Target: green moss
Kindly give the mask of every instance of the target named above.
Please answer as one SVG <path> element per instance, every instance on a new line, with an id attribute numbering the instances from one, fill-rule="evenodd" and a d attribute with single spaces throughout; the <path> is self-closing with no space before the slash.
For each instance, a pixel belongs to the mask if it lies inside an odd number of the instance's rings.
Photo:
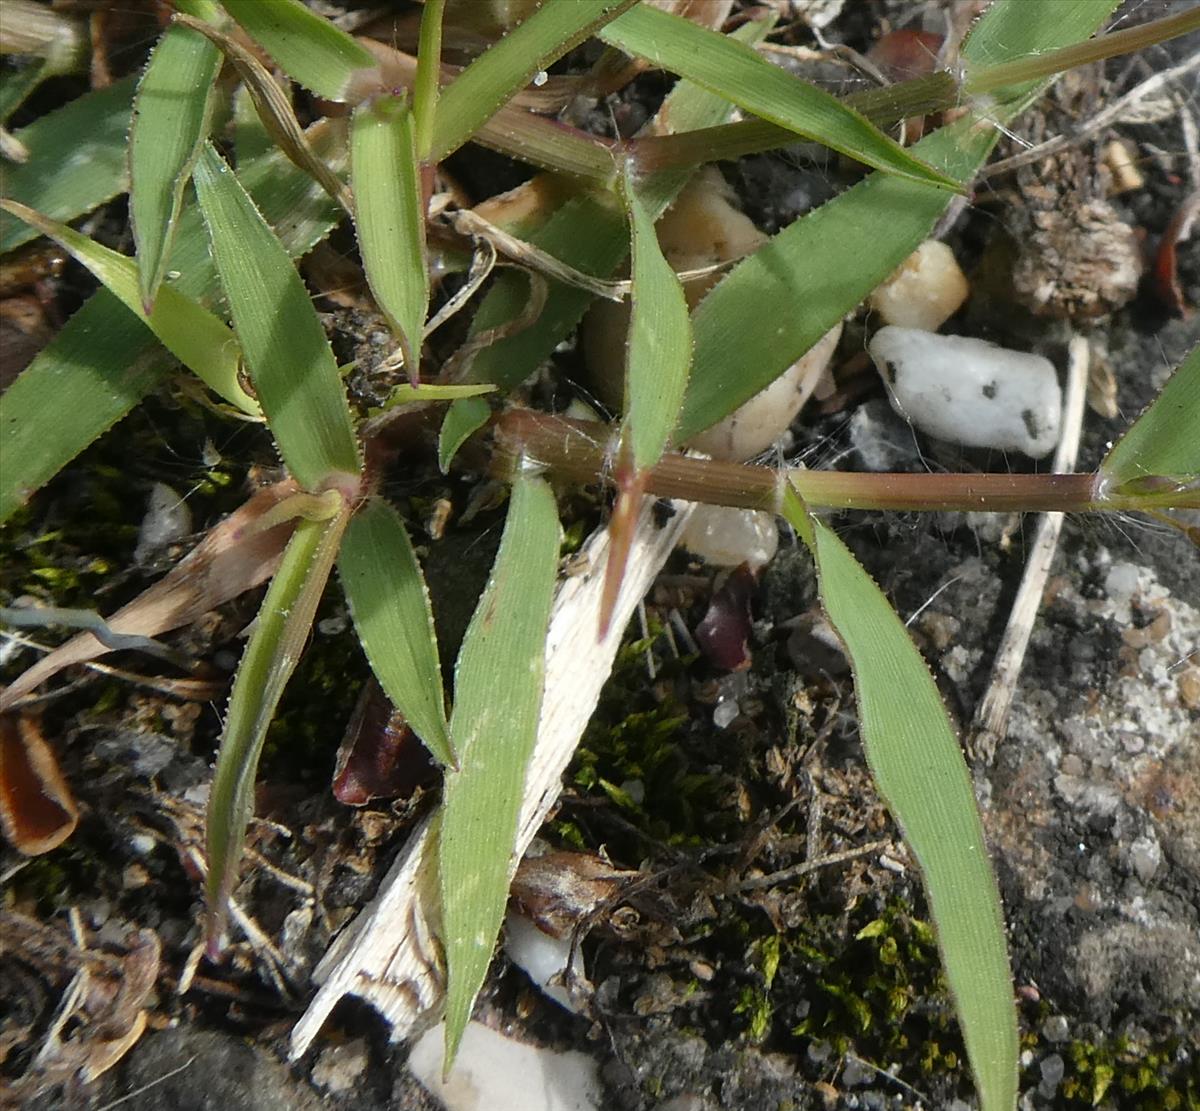
<path id="1" fill-rule="evenodd" d="M 747 985 L 742 988 L 734 1008 L 734 1014 L 748 1016 L 746 1035 L 754 1044 L 763 1041 L 769 1032 L 773 1010 L 770 1002 L 769 993 L 763 989 Z"/>
<path id="2" fill-rule="evenodd" d="M 21 903 L 35 903 L 39 914 L 48 918 L 77 903 L 83 894 L 99 890 L 106 863 L 88 850 L 88 839 L 81 836 L 77 835 L 54 851 L 28 860 L 11 879 L 11 890 L 14 898 Z"/>
<path id="3" fill-rule="evenodd" d="M 1122 1035 L 1114 1037 L 1101 1036 L 1094 1040 L 1077 1040 L 1058 1050 L 1065 1062 L 1066 1072 L 1058 1091 L 1064 1107 L 1093 1107 L 1101 1105 L 1141 1111 L 1175 1111 L 1179 1109 L 1200 1107 L 1200 1073 L 1195 1066 L 1200 1051 L 1200 1041 L 1195 1036 L 1187 1046 L 1179 1036 L 1139 1039 Z"/>
<path id="4" fill-rule="evenodd" d="M 829 1041 L 837 1051 L 851 1050 L 868 1059 L 900 1063 L 901 1071 L 912 1068 L 927 1077 L 958 1072 L 962 1048 L 941 977 L 936 944 L 927 923 L 912 916 L 907 906 L 895 899 L 876 917 L 862 925 L 847 942 L 846 920 L 840 915 L 815 915 L 786 937 L 785 944 L 811 977 L 804 992 L 811 1006 L 803 1019 L 789 1028 L 793 1036 Z"/>

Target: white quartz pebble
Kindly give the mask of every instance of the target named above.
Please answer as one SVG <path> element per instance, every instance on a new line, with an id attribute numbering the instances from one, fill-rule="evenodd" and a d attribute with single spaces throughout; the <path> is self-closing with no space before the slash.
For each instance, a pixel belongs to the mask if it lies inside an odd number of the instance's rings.
<path id="1" fill-rule="evenodd" d="M 1044 357 L 1006 349 L 979 339 L 943 335 L 890 325 L 877 332 L 868 349 L 886 383 L 893 408 L 918 429 L 934 437 L 972 447 L 1019 451 L 1037 459 L 1047 455 L 1058 442 L 1061 413 L 1061 394 L 1054 366 Z"/>
<path id="2" fill-rule="evenodd" d="M 754 570 L 770 562 L 778 549 L 778 529 L 773 515 L 762 511 L 720 506 L 697 505 L 680 539 L 680 544 L 689 552 L 716 566 L 735 567 L 746 562 Z"/>
<path id="3" fill-rule="evenodd" d="M 581 1052 L 560 1052 L 517 1042 L 478 1022 L 469 1022 L 464 1032 L 457 1057 L 447 1080 L 443 1080 L 444 1023 L 429 1029 L 413 1044 L 407 1064 L 415 1077 L 449 1111 L 504 1111 L 509 1108 L 524 1111 L 598 1111 L 601 1093 L 596 1064 L 592 1058 Z"/>
<path id="4" fill-rule="evenodd" d="M 511 910 L 507 916 L 504 937 L 505 950 L 510 960 L 524 971 L 543 993 L 569 1011 L 580 1014 L 579 993 L 589 994 L 591 987 L 585 976 L 581 951 L 578 946 L 573 946 L 571 935 L 559 939 L 544 932 L 531 920 Z M 571 965 L 570 980 L 576 990 L 574 997 L 567 985 L 569 961 Z"/>

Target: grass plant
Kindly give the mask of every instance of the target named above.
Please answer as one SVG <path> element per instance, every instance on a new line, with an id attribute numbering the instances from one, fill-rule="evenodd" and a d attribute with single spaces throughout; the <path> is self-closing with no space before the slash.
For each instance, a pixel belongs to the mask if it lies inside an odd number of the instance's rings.
<path id="1" fill-rule="evenodd" d="M 885 597 L 816 510 L 843 507 L 1167 512 L 1200 505 L 1200 354 L 1195 350 L 1094 475 L 837 475 L 704 463 L 672 451 L 773 381 L 914 251 L 956 195 L 968 191 L 1005 126 L 1035 101 L 1058 70 L 1200 27 L 1197 11 L 1142 28 L 1133 39 L 1099 33 L 1115 0 L 995 0 L 965 40 L 958 73 L 891 87 L 885 96 L 840 100 L 770 64 L 753 47 L 771 26 L 751 22 L 729 36 L 633 0 L 546 3 L 459 72 L 441 65 L 443 2 L 426 3 L 417 58 L 358 41 L 295 0 L 190 0 L 162 37 L 142 78 L 85 95 L 18 133 L 30 160 L 5 177 L 0 249 L 50 234 L 104 285 L 0 399 L 0 519 L 8 517 L 183 364 L 230 417 L 265 421 L 292 487 L 229 540 L 272 536 L 275 573 L 232 689 L 210 800 L 208 838 L 209 950 L 219 951 L 225 903 L 236 880 L 262 741 L 335 564 L 371 668 L 445 771 L 439 850 L 449 1061 L 472 1010 L 503 918 L 517 809 L 542 697 L 542 656 L 561 540 L 554 495 L 546 479 L 615 482 L 614 546 L 645 493 L 768 509 L 784 517 L 814 554 L 824 607 L 852 662 L 862 734 L 874 778 L 921 867 L 982 1108 L 1001 1111 L 1017 1106 L 1017 1024 L 1001 909 L 966 762 L 927 667 Z M 576 326 L 595 293 L 523 259 L 524 273 L 499 272 L 474 312 L 466 356 L 440 367 L 421 355 L 431 301 L 431 244 L 454 236 L 428 213 L 437 164 L 468 141 L 495 147 L 538 166 L 545 197 L 504 230 L 594 279 L 610 279 L 632 254 L 625 410 L 616 426 L 575 424 L 517 407 L 496 417 L 493 401 L 517 390 Z M 730 271 L 689 315 L 679 279 L 663 257 L 652 228 L 697 165 L 741 150 L 779 147 L 801 136 L 847 155 L 875 172 L 787 227 Z M 440 466 L 448 468 L 463 445 L 513 487 L 503 543 L 459 653 L 451 692 L 445 691 L 428 593 L 406 523 L 379 492 L 397 437 L 414 450 L 433 419 L 441 420 Z M 382 418 L 353 411 L 327 337 L 294 261 L 350 218 L 367 280 L 413 387 Z M 650 135 L 608 142 L 528 113 L 519 99 L 531 81 L 587 37 L 679 77 Z M 300 126 L 230 36 L 244 33 L 297 85 L 348 108 L 351 118 Z M 128 189 L 137 249 L 128 259 L 65 225 Z M 958 118 L 906 149 L 878 126 L 932 100 L 958 106 Z M 219 75 L 227 53 L 255 96 L 263 127 L 235 108 L 231 165 Z M 471 243 L 441 254 L 465 268 Z M 0 700 L 11 706 L 26 689 L 19 681 Z M 734 105 L 755 119 L 730 124 Z"/>

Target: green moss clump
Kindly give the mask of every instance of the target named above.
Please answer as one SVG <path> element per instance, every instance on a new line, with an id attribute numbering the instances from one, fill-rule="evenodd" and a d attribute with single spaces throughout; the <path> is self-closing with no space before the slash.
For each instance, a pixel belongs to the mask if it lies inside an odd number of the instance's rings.
<path id="1" fill-rule="evenodd" d="M 1118 1107 L 1132 1111 L 1179 1111 L 1200 1107 L 1200 1072 L 1196 1067 L 1200 1043 L 1194 1039 L 1187 1047 L 1178 1035 L 1148 1040 L 1119 1035 L 1091 1040 L 1075 1040 L 1060 1051 L 1066 1065 L 1066 1073 L 1058 1092 L 1066 1107 Z"/>
<path id="2" fill-rule="evenodd" d="M 912 916 L 906 904 L 893 899 L 879 916 L 861 926 L 848 944 L 845 939 L 846 921 L 841 915 L 816 916 L 789 935 L 786 943 L 808 968 L 812 978 L 806 993 L 810 1006 L 803 1019 L 789 1028 L 794 1036 L 828 1041 L 839 1051 L 852 1050 L 867 1059 L 897 1061 L 927 1077 L 957 1072 L 962 1058 L 961 1042 L 941 975 L 936 943 L 929 924 Z"/>

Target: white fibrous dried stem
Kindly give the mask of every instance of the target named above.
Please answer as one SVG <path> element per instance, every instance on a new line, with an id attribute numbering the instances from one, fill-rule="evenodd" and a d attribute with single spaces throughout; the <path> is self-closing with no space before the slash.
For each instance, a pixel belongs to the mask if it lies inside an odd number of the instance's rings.
<path id="1" fill-rule="evenodd" d="M 674 503 L 675 513 L 660 527 L 654 511 L 655 499 L 646 498 L 638 516 L 622 585 L 607 633 L 598 638 L 602 586 L 610 542 L 607 528 L 595 532 L 583 548 L 590 572 L 562 580 L 557 590 L 547 638 L 545 689 L 534 754 L 526 778 L 513 858 L 523 856 L 561 792 L 561 779 L 609 676 L 626 625 L 676 544 L 693 508 L 689 503 Z M 380 886 L 378 894 L 331 947 L 314 974 L 322 987 L 292 1032 L 291 1054 L 294 1059 L 305 1052 L 333 1007 L 345 995 L 354 993 L 373 1005 L 390 1025 L 393 1041 L 417 1034 L 438 1018 L 444 997 L 444 973 L 438 941 L 437 845 L 431 833 L 432 819 L 425 819 L 412 834 Z"/>

